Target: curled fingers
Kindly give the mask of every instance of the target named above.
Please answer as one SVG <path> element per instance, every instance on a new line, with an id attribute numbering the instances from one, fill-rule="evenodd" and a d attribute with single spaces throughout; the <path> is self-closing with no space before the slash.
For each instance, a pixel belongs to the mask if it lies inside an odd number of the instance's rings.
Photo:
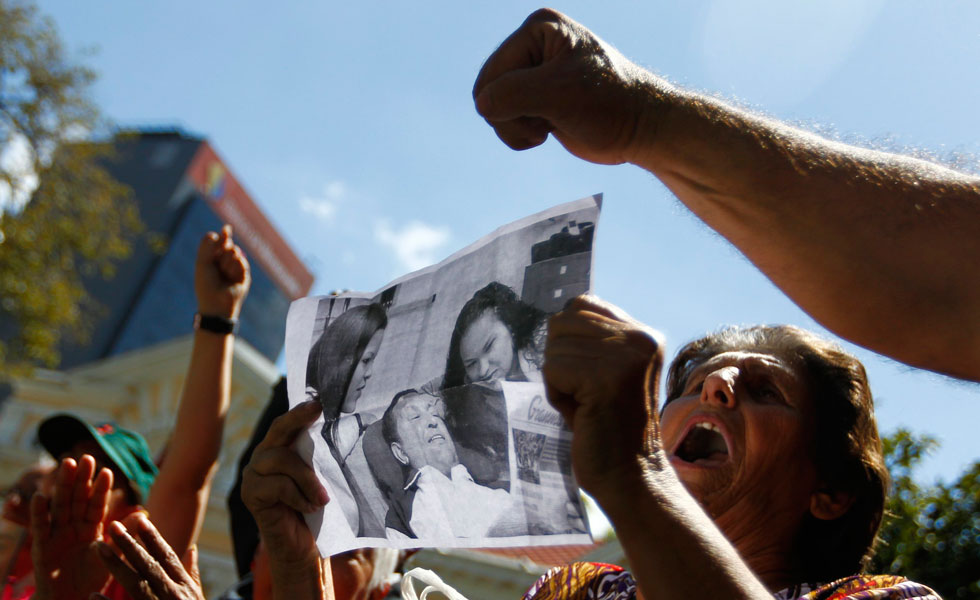
<path id="1" fill-rule="evenodd" d="M 298 405 L 274 420 L 265 438 L 256 446 L 256 454 L 260 449 L 276 447 L 283 447 L 291 445 L 298 435 L 315 421 L 320 414 L 321 406 L 315 401 L 307 401 Z"/>
<path id="2" fill-rule="evenodd" d="M 318 480 L 313 469 L 308 465 L 291 449 L 279 447 L 266 449 L 261 452 L 256 452 L 248 467 L 254 497 L 253 501 L 265 506 L 282 503 L 297 511 L 305 513 L 317 510 L 327 502 L 327 493 Z"/>
<path id="3" fill-rule="evenodd" d="M 142 545 L 156 562 L 161 565 L 171 581 L 179 583 L 190 583 L 191 579 L 179 558 L 172 548 L 164 539 L 145 515 L 141 514 L 135 520 L 136 533 Z"/>
<path id="4" fill-rule="evenodd" d="M 143 594 L 141 584 L 145 581 L 156 595 L 161 595 L 168 588 L 172 581 L 164 566 L 153 558 L 154 557 L 133 538 L 122 524 L 117 521 L 109 525 L 108 530 L 113 542 L 120 551 L 128 564 L 128 567 L 113 554 L 114 562 L 108 555 L 112 551 L 103 544 L 99 545 L 99 551 L 108 569 L 116 575 L 114 568 L 119 569 L 122 575 L 120 582 L 128 592 L 133 593 L 138 597 Z"/>

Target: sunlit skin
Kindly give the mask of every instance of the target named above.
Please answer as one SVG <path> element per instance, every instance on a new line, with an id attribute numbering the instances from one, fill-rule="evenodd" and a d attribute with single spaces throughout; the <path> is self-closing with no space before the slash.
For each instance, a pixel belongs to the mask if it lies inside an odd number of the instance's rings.
<path id="1" fill-rule="evenodd" d="M 713 357 L 695 369 L 688 378 L 682 395 L 665 406 L 660 420 L 663 445 L 678 476 L 757 574 L 785 570 L 795 532 L 810 509 L 812 497 L 819 487 L 810 455 L 812 407 L 801 366 L 774 355 L 754 352 L 727 352 Z M 682 460 L 676 453 L 688 432 L 697 422 L 708 422 L 719 429 L 727 445 L 729 455 L 716 454 L 693 463 Z"/>
<path id="2" fill-rule="evenodd" d="M 492 381 L 506 378 L 514 366 L 515 352 L 513 338 L 508 328 L 495 314 L 492 310 L 487 310 L 474 320 L 460 338 L 460 355 L 464 366 L 466 382 Z"/>
<path id="3" fill-rule="evenodd" d="M 369 341 L 356 366 L 351 378 L 344 401 L 341 407 L 341 413 L 353 413 L 357 403 L 372 374 L 374 361 L 380 348 L 385 330 L 381 329 L 376 332 Z"/>
<path id="4" fill-rule="evenodd" d="M 445 424 L 445 406 L 441 399 L 427 394 L 415 394 L 402 397 L 394 411 L 398 441 L 391 444 L 392 453 L 398 461 L 415 469 L 419 469 L 427 465 L 437 469 L 448 477 L 452 467 L 459 463 L 454 442 Z"/>
<path id="5" fill-rule="evenodd" d="M 379 599 L 384 596 L 384 588 L 372 590 L 367 588 L 374 571 L 373 549 L 363 548 L 337 554 L 325 560 L 329 560 L 334 592 L 334 598 L 348 600 L 362 600 Z M 252 572 L 254 576 L 253 593 L 253 600 L 273 600 L 273 587 L 269 571 L 269 558 L 264 544 L 260 542 L 255 554 Z"/>
<path id="6" fill-rule="evenodd" d="M 335 599 L 366 600 L 383 597 L 383 589 L 368 590 L 368 586 L 374 570 L 373 557 L 373 549 L 358 549 L 334 555 L 330 557 L 332 579 Z"/>

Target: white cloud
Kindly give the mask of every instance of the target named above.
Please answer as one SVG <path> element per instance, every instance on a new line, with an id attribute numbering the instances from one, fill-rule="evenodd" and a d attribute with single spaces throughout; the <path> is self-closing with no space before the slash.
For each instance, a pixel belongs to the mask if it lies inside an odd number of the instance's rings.
<path id="1" fill-rule="evenodd" d="M 0 152 L 0 170 L 10 178 L 11 182 L 0 180 L 0 213 L 10 210 L 17 211 L 24 206 L 38 186 L 38 178 L 33 166 L 33 151 L 26 137 L 16 132 L 8 140 L 6 144 Z"/>
<path id="2" fill-rule="evenodd" d="M 332 222 L 334 216 L 336 212 L 337 208 L 336 204 L 328 200 L 308 197 L 305 196 L 300 198 L 299 205 L 301 211 L 311 215 L 322 221 L 328 222 Z"/>
<path id="3" fill-rule="evenodd" d="M 393 229 L 387 220 L 381 220 L 375 223 L 374 234 L 375 241 L 381 245 L 391 248 L 400 262 L 409 270 L 413 271 L 435 263 L 436 251 L 447 243 L 451 237 L 448 227 L 440 227 L 427 224 L 420 221 L 411 221 L 398 230 Z"/>
<path id="4" fill-rule="evenodd" d="M 340 201 L 345 197 L 347 192 L 345 184 L 341 181 L 336 180 L 327 183 L 324 187 L 324 194 L 326 198 L 335 201 Z"/>
<path id="5" fill-rule="evenodd" d="M 304 196 L 299 199 L 299 206 L 301 211 L 327 223 L 332 223 L 337 211 L 338 206 L 347 196 L 347 190 L 345 184 L 341 181 L 331 181 L 324 185 L 323 191 L 320 195 L 315 197 L 309 196 Z"/>

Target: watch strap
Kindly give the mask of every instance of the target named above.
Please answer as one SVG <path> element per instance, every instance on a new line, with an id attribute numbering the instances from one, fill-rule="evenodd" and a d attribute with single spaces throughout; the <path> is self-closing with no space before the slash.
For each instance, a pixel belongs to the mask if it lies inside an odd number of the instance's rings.
<path id="1" fill-rule="evenodd" d="M 205 315 L 197 312 L 194 319 L 194 328 L 224 335 L 236 334 L 238 326 L 238 320 L 223 317 L 215 315 Z"/>

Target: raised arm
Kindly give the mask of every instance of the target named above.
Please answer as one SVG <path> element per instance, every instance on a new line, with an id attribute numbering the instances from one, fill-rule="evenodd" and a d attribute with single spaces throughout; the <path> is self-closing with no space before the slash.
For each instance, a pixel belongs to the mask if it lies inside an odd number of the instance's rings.
<path id="1" fill-rule="evenodd" d="M 198 327 L 194 333 L 193 349 L 175 424 L 162 465 L 147 502 L 147 508 L 156 527 L 178 555 L 182 556 L 197 538 L 206 510 L 212 476 L 217 466 L 224 424 L 230 401 L 233 335 L 218 333 Z M 200 315 L 237 319 L 250 283 L 249 265 L 240 248 L 232 240 L 230 227 L 226 226 L 220 233 L 209 232 L 200 242 L 195 267 L 195 288 Z"/>
<path id="2" fill-rule="evenodd" d="M 805 311 L 840 336 L 911 365 L 980 382 L 980 279 L 972 275 L 975 257 L 980 256 L 980 178 L 907 157 L 861 149 L 831 141 L 743 111 L 709 97 L 682 90 L 636 66 L 581 25 L 552 10 L 537 11 L 495 51 L 483 67 L 474 88 L 475 105 L 505 143 L 518 150 L 542 144 L 551 132 L 573 155 L 603 164 L 633 163 L 654 173 L 702 220 L 729 240 Z"/>
<path id="3" fill-rule="evenodd" d="M 660 438 L 656 396 L 663 359 L 662 343 L 658 334 L 612 306 L 582 295 L 550 320 L 543 372 L 549 399 L 572 429 L 572 465 L 578 483 L 597 501 L 613 525 L 641 593 L 637 596 L 649 600 L 685 600 L 691 598 L 772 599 L 770 594 L 727 539 L 681 483 L 669 463 Z"/>

